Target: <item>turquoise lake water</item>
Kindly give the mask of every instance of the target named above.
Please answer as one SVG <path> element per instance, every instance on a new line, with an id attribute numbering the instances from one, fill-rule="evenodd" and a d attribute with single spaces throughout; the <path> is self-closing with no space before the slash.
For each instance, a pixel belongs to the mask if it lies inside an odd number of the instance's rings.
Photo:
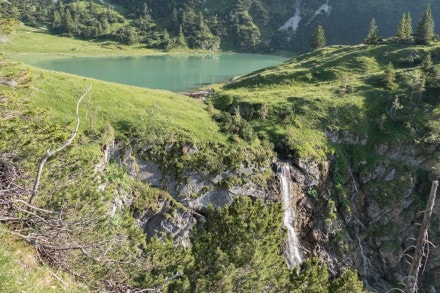
<path id="1" fill-rule="evenodd" d="M 60 71 L 82 76 L 113 82 L 143 87 L 176 91 L 183 91 L 198 88 L 205 85 L 226 81 L 232 77 L 247 74 L 262 68 L 279 64 L 286 60 L 285 57 L 270 55 L 246 54 L 217 54 L 213 55 L 160 55 L 117 57 L 90 57 L 30 56 L 16 58 L 31 65 L 46 69 Z"/>

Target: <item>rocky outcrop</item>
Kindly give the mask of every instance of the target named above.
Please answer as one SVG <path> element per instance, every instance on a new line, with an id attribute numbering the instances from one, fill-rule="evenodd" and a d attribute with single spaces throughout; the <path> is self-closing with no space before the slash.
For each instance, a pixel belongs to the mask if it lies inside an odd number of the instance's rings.
<path id="1" fill-rule="evenodd" d="M 345 267 L 356 268 L 371 291 L 382 292 L 389 290 L 405 280 L 409 271 L 408 261 L 413 252 L 412 247 L 417 236 L 424 206 L 421 199 L 426 197 L 428 192 L 426 179 L 427 170 L 431 169 L 435 162 L 436 146 L 424 145 L 404 145 L 398 146 L 378 145 L 372 150 L 377 154 L 375 161 L 360 161 L 357 166 L 349 166 L 345 173 L 345 184 L 336 187 L 330 169 L 333 162 L 319 163 L 305 159 L 297 159 L 292 163 L 291 172 L 294 183 L 294 203 L 298 215 L 296 224 L 305 257 L 316 256 L 326 263 L 332 276 L 340 274 Z M 421 284 L 426 292 L 437 292 L 431 288 L 439 288 L 440 261 L 438 249 L 431 249 Z M 440 244 L 440 208 L 436 207 L 432 221 L 430 240 L 435 244 Z M 335 143 L 352 144 L 369 148 L 363 140 L 349 136 L 349 140 L 334 136 Z"/>
<path id="2" fill-rule="evenodd" d="M 169 236 L 173 238 L 174 242 L 187 247 L 191 247 L 190 236 L 190 230 L 196 225 L 197 221 L 196 219 L 190 211 L 186 209 L 171 207 L 169 202 L 163 204 L 162 209 L 158 212 L 151 214 L 147 213 L 142 217 L 140 218 L 141 226 L 149 239 L 154 236 L 160 237 Z"/>
<path id="3" fill-rule="evenodd" d="M 375 150 L 377 154 L 385 156 L 390 159 L 403 162 L 408 165 L 430 171 L 435 163 L 435 153 L 438 152 L 438 145 L 415 144 L 391 146 L 385 144 L 381 144 L 376 146 Z"/>
<path id="4" fill-rule="evenodd" d="M 417 223 L 421 220 L 420 210 L 424 210 L 420 200 L 426 193 L 426 184 L 420 172 L 427 170 L 434 164 L 433 156 L 437 149 L 431 146 L 413 145 L 398 146 L 378 145 L 372 149 L 377 155 L 375 162 L 360 161 L 345 172 L 346 181 L 343 186 L 336 186 L 332 176 L 332 159 L 318 163 L 312 159 L 298 158 L 290 162 L 292 205 L 296 211 L 295 226 L 304 257 L 316 256 L 326 263 L 332 276 L 340 274 L 346 266 L 357 269 L 369 289 L 378 292 L 386 291 L 404 280 L 408 273 L 407 256 L 412 254 L 411 248 L 418 233 Z M 128 174 L 150 185 L 167 191 L 171 195 L 170 199 L 162 202 L 156 210 L 146 211 L 139 217 L 138 221 L 148 237 L 171 235 L 175 242 L 188 247 L 191 243 L 189 237 L 191 229 L 200 221 L 204 220 L 202 215 L 207 206 L 220 207 L 230 204 L 237 196 L 249 196 L 259 198 L 280 200 L 279 192 L 280 186 L 273 169 L 273 178 L 268 186 L 260 186 L 247 178 L 268 170 L 244 165 L 236 171 L 229 171 L 216 174 L 205 174 L 201 172 L 186 172 L 184 178 L 177 179 L 162 169 L 159 163 L 133 154 L 130 147 L 120 144 L 116 144 L 108 148 L 108 160 L 113 160 L 127 169 Z M 440 254 L 437 249 L 432 249 L 422 278 L 424 289 L 439 288 Z M 436 244 L 440 243 L 440 202 L 439 198 L 433 215 L 431 241 Z M 120 195 L 115 198 L 113 212 L 122 205 L 129 204 L 129 200 Z M 362 139 L 351 137 L 350 142 L 367 148 Z M 238 184 L 222 184 L 226 182 L 235 182 L 230 178 L 239 178 Z M 186 154 L 194 153 L 194 148 L 186 149 Z M 349 144 L 345 138 L 343 144 Z"/>
<path id="5" fill-rule="evenodd" d="M 105 148 L 106 161 L 113 161 L 120 166 L 126 169 L 128 175 L 149 185 L 167 191 L 176 203 L 172 205 L 169 201 L 156 211 L 146 211 L 138 220 L 148 237 L 159 236 L 164 233 L 172 236 L 175 242 L 190 247 L 189 231 L 204 217 L 198 214 L 209 206 L 220 207 L 231 204 L 236 197 L 243 196 L 248 196 L 265 199 L 276 196 L 273 191 L 266 186 L 261 186 L 249 179 L 254 175 L 266 172 L 266 168 L 258 168 L 252 165 L 244 165 L 236 171 L 229 171 L 218 174 L 207 174 L 200 172 L 188 171 L 182 178 L 178 178 L 161 168 L 160 164 L 148 159 L 148 156 L 133 153 L 132 147 L 119 141 Z M 197 146 L 187 146 L 182 149 L 183 155 L 195 155 L 198 151 Z M 124 200 L 116 199 L 110 213 L 114 214 Z M 223 184 L 229 180 L 234 183 L 233 178 L 239 178 L 239 184 Z M 312 178 L 315 174 L 311 172 L 308 176 Z M 98 168 L 104 168 L 101 164 Z M 177 209 L 176 204 L 180 205 Z M 316 179 L 309 180 L 316 181 Z"/>

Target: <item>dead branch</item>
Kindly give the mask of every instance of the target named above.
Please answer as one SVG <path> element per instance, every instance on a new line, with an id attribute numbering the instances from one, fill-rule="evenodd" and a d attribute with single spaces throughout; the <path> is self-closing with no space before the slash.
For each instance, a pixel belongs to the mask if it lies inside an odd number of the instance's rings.
<path id="1" fill-rule="evenodd" d="M 435 202 L 437 190 L 439 182 L 438 180 L 433 181 L 429 197 L 419 235 L 418 236 L 414 257 L 411 264 L 409 274 L 407 279 L 406 288 L 405 292 L 412 293 L 417 292 L 417 288 L 418 280 L 420 269 L 422 265 L 422 260 L 426 250 L 426 239 L 428 231 Z"/>
<path id="2" fill-rule="evenodd" d="M 69 139 L 62 145 L 56 149 L 51 152 L 50 147 L 46 152 L 45 156 L 41 159 L 39 164 L 37 174 L 34 183 L 32 194 L 29 200 L 29 204 L 32 205 L 35 199 L 38 194 L 38 190 L 40 183 L 41 175 L 45 164 L 47 160 L 51 157 L 55 155 L 70 145 L 71 145 L 78 132 L 79 128 L 80 121 L 79 112 L 79 107 L 82 100 L 91 91 L 92 85 L 92 83 L 86 90 L 83 95 L 79 98 L 77 102 L 75 116 L 76 114 L 76 126 Z"/>
<path id="3" fill-rule="evenodd" d="M 67 283 L 63 280 L 56 274 L 49 269 L 41 257 L 42 256 L 38 253 L 36 253 L 40 262 L 47 271 L 49 273 L 56 279 L 66 288 L 68 287 Z"/>
<path id="4" fill-rule="evenodd" d="M 384 293 L 389 293 L 395 291 L 404 292 L 404 290 L 397 288 L 393 288 L 389 290 Z"/>
<path id="5" fill-rule="evenodd" d="M 33 210 L 35 210 L 41 212 L 52 214 L 55 212 L 48 210 L 36 207 L 24 201 L 19 199 L 16 199 L 11 202 L 17 203 L 21 203 L 25 205 L 29 208 Z"/>
<path id="6" fill-rule="evenodd" d="M 10 217 L 3 217 L 5 218 L 0 218 L 0 222 L 19 222 L 28 220 L 28 218 L 24 218 Z"/>

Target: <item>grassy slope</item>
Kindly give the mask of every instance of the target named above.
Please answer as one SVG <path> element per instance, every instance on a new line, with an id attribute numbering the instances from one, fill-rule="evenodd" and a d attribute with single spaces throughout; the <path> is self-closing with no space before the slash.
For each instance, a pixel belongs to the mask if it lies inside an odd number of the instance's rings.
<path id="1" fill-rule="evenodd" d="M 21 241 L 12 237 L 7 233 L 0 231 L 0 241 L 2 244 L 0 247 L 0 283 L 1 285 L 0 292 L 10 293 L 17 292 L 33 292 L 37 293 L 42 292 L 87 292 L 86 288 L 72 280 L 71 276 L 56 270 L 40 265 L 38 260 L 34 254 L 33 249 Z"/>
<path id="2" fill-rule="evenodd" d="M 287 136 L 300 156 L 308 156 L 321 157 L 333 149 L 324 132 L 329 131 L 341 133 L 346 130 L 361 138 L 368 138 L 370 143 L 385 142 L 399 143 L 411 138 L 408 128 L 387 117 L 385 123 L 385 133 L 378 130 L 378 120 L 385 114 L 390 101 L 390 95 L 405 95 L 404 108 L 397 113 L 405 115 L 412 111 L 422 121 L 429 119 L 425 113 L 434 110 L 435 106 L 426 103 L 423 107 L 412 107 L 413 101 L 407 101 L 410 92 L 406 84 L 408 73 L 417 67 L 408 68 L 398 62 L 402 59 L 414 53 L 422 57 L 430 50 L 436 56 L 440 49 L 440 43 L 429 47 L 410 47 L 393 43 L 376 46 L 361 45 L 352 47 L 340 46 L 333 46 L 301 56 L 278 66 L 247 75 L 219 89 L 219 97 L 213 102 L 220 108 L 228 108 L 227 101 L 258 108 L 265 104 L 270 114 L 264 119 L 251 118 L 255 129 L 268 138 L 275 141 Z M 397 74 L 397 87 L 391 91 L 385 88 L 380 80 L 386 66 L 390 61 L 395 65 Z M 343 88 L 347 89 L 345 94 L 340 94 Z"/>
<path id="3" fill-rule="evenodd" d="M 65 37 L 56 36 L 49 34 L 45 31 L 25 26 L 19 26 L 13 38 L 7 43 L 2 45 L 5 53 L 9 55 L 22 54 L 37 54 L 64 54 L 87 55 L 103 55 L 146 54 L 159 53 L 159 51 L 145 48 L 141 45 L 136 45 L 128 46 L 110 42 L 86 41 Z"/>
<path id="4" fill-rule="evenodd" d="M 65 74 L 28 67 L 13 62 L 1 69 L 4 76 L 15 72 L 21 74 L 28 74 L 31 80 L 30 85 L 16 89 L 19 96 L 31 98 L 31 103 L 36 107 L 44 109 L 56 120 L 63 124 L 73 121 L 76 101 L 91 82 L 93 86 L 91 94 L 85 99 L 81 108 L 82 128 L 87 128 L 90 121 L 89 117 L 93 116 L 93 127 L 101 127 L 108 123 L 115 123 L 119 121 L 128 121 L 134 124 L 142 123 L 145 118 L 154 118 L 159 122 L 165 123 L 165 127 L 180 129 L 187 133 L 196 140 L 219 142 L 225 142 L 225 137 L 219 132 L 218 127 L 205 110 L 204 104 L 191 98 L 166 91 L 152 90 L 111 83 Z M 0 89 L 7 90 L 7 86 L 1 86 Z"/>
<path id="5" fill-rule="evenodd" d="M 38 161 L 48 147 L 55 148 L 62 144 L 72 131 L 75 121 L 74 112 L 77 99 L 89 84 L 93 83 L 91 94 L 84 99 L 80 109 L 81 122 L 79 135 L 72 146 L 68 148 L 47 164 L 46 169 L 52 172 L 44 172 L 42 179 L 41 194 L 37 200 L 39 206 L 56 205 L 51 199 L 44 197 L 54 190 L 59 202 L 66 202 L 67 198 L 74 200 L 78 199 L 86 205 L 97 204 L 106 213 L 108 208 L 106 201 L 113 197 L 119 183 L 111 183 L 105 193 L 99 195 L 99 201 L 88 195 L 96 193 L 94 169 L 103 156 L 101 147 L 113 139 L 111 133 L 100 131 L 110 124 L 116 129 L 116 135 L 131 128 L 126 125 L 144 129 L 148 135 L 150 125 L 154 128 L 153 133 L 159 129 L 178 140 L 183 136 L 191 138 L 191 143 L 230 145 L 225 134 L 220 133 L 219 128 L 205 109 L 206 105 L 188 97 L 169 92 L 150 90 L 93 80 L 71 75 L 37 69 L 0 57 L 0 78 L 23 82 L 16 89 L 6 85 L 0 85 L 0 154 L 15 154 L 17 164 L 29 180 L 29 186 L 36 171 Z M 29 281 L 21 279 L 22 271 L 13 267 L 19 261 L 21 256 L 0 247 L 0 264 L 3 268 L 0 278 L 10 279 L 7 284 L 9 292 L 31 288 L 31 283 L 39 284 L 33 292 L 51 291 L 58 292 L 62 289 L 44 268 L 35 263 L 35 271 L 29 273 Z M 121 182 L 125 187 L 129 184 L 122 171 L 112 173 L 114 168 L 110 167 L 102 177 L 112 182 Z M 148 209 L 146 202 L 153 201 L 159 192 L 151 192 L 153 196 L 143 193 L 140 200 L 142 209 Z M 13 242 L 9 235 L 5 235 L 2 243 Z M 34 257 L 28 247 L 26 257 Z M 10 112 L 14 117 L 18 114 L 17 118 L 7 118 Z M 72 285 L 69 292 L 76 288 Z M 13 246 L 10 251 L 17 251 Z M 90 279 L 94 276 L 90 271 Z M 88 269 L 84 263 L 84 270 Z"/>
<path id="6" fill-rule="evenodd" d="M 140 55 L 165 54 L 174 53 L 172 54 L 189 53 L 193 54 L 202 53 L 206 53 L 209 51 L 184 49 L 173 49 L 169 52 L 165 52 L 155 49 L 147 49 L 143 44 L 125 45 L 109 41 L 86 41 L 67 37 L 63 37 L 50 34 L 46 31 L 21 25 L 16 30 L 16 32 L 10 41 L 1 45 L 2 51 L 5 55 L 14 56 L 24 54 L 42 54 L 83 55 L 104 56 L 113 55 L 111 56 L 127 55 Z"/>

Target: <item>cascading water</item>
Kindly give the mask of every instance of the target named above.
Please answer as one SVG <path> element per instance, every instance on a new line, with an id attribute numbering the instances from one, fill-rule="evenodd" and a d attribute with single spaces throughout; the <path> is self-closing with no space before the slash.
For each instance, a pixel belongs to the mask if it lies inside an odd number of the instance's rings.
<path id="1" fill-rule="evenodd" d="M 291 182 L 290 175 L 290 167 L 287 163 L 278 165 L 277 176 L 279 177 L 281 185 L 281 193 L 283 201 L 284 212 L 283 223 L 288 231 L 288 238 L 287 249 L 285 253 L 287 264 L 289 268 L 294 266 L 302 262 L 302 259 L 300 251 L 299 241 L 294 228 L 292 224 L 295 216 L 291 207 L 291 201 L 290 186 Z"/>

